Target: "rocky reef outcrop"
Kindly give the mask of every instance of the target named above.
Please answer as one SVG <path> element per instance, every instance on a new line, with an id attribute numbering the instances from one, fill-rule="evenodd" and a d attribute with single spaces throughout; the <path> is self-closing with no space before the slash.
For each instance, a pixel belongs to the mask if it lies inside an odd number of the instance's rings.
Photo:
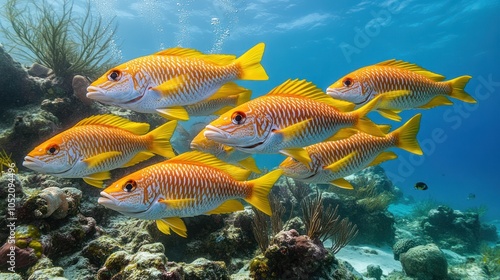
<path id="1" fill-rule="evenodd" d="M 421 225 L 424 232 L 437 244 L 441 247 L 449 249 L 459 253 L 471 253 L 478 252 L 481 239 L 481 225 L 478 213 L 468 212 L 462 212 L 446 206 L 439 206 L 435 209 L 431 209 L 429 212 L 427 217 L 422 220 Z"/>
<path id="2" fill-rule="evenodd" d="M 408 276 L 420 279 L 438 280 L 447 279 L 448 271 L 448 264 L 445 256 L 441 250 L 434 244 L 430 244 L 426 245 L 421 245 L 411 248 L 406 252 L 401 254 L 400 259 L 404 271 Z"/>

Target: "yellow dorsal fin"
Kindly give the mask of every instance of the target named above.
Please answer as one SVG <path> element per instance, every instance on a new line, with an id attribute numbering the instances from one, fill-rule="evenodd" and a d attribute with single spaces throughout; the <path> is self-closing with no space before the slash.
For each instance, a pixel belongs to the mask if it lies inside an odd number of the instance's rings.
<path id="1" fill-rule="evenodd" d="M 345 189 L 354 189 L 354 187 L 348 181 L 343 178 L 339 178 L 332 181 L 331 180 L 331 184 L 333 184 L 338 187 Z"/>
<path id="2" fill-rule="evenodd" d="M 307 151 L 303 148 L 298 147 L 296 148 L 288 148 L 280 150 L 279 152 L 285 155 L 293 158 L 297 160 L 307 166 L 308 166 L 311 161 L 311 159 Z"/>
<path id="3" fill-rule="evenodd" d="M 352 152 L 343 158 L 335 162 L 330 165 L 325 167 L 324 169 L 327 169 L 331 171 L 332 172 L 338 172 L 343 168 L 347 167 L 350 163 L 351 165 L 352 160 L 354 160 L 357 153 L 355 150 L 354 152 Z"/>
<path id="4" fill-rule="evenodd" d="M 336 133 L 332 136 L 326 139 L 325 141 L 335 141 L 348 138 L 349 137 L 358 133 L 360 132 L 358 130 L 354 128 L 349 127 L 347 128 L 343 128 L 341 129 Z"/>
<path id="5" fill-rule="evenodd" d="M 260 174 L 261 172 L 257 165 L 255 159 L 251 156 L 247 158 L 239 161 L 238 164 L 239 165 L 255 173 Z"/>
<path id="6" fill-rule="evenodd" d="M 213 214 L 217 214 L 232 213 L 232 212 L 244 210 L 244 207 L 240 201 L 234 200 L 230 200 L 223 202 L 221 205 L 214 209 L 206 212 L 205 214 L 209 215 Z"/>
<path id="7" fill-rule="evenodd" d="M 134 165 L 138 163 L 146 160 L 154 156 L 154 154 L 150 152 L 144 151 L 145 152 L 140 152 L 134 156 L 131 160 L 122 166 L 123 167 L 129 167 Z"/>
<path id="8" fill-rule="evenodd" d="M 242 181 L 246 180 L 251 173 L 251 171 L 226 163 L 222 161 L 213 155 L 205 153 L 198 151 L 190 151 L 177 156 L 171 159 L 167 160 L 167 162 L 172 163 L 179 162 L 186 163 L 201 164 L 210 166 L 224 171 L 236 180 L 238 181 Z"/>
<path id="9" fill-rule="evenodd" d="M 116 151 L 112 151 L 108 152 L 102 153 L 92 157 L 84 159 L 83 162 L 85 162 L 87 164 L 87 168 L 93 168 L 107 160 L 112 158 L 114 157 L 121 156 L 122 154 L 122 152 Z"/>
<path id="10" fill-rule="evenodd" d="M 125 118 L 113 115 L 107 114 L 105 115 L 97 115 L 86 118 L 74 125 L 74 127 L 78 126 L 91 125 L 101 125 L 119 128 L 123 129 L 135 134 L 140 135 L 146 134 L 148 132 L 150 125 L 147 123 L 143 123 L 133 122 Z"/>
<path id="11" fill-rule="evenodd" d="M 173 120 L 189 120 L 189 115 L 184 107 L 180 106 L 174 106 L 176 107 L 160 108 L 156 109 L 156 110 L 162 117 Z"/>
<path id="12" fill-rule="evenodd" d="M 187 229 L 183 221 L 178 217 L 168 217 L 170 218 L 165 218 L 158 220 L 156 220 L 156 224 L 158 228 L 161 232 L 165 234 L 170 235 L 170 229 L 171 229 L 177 234 L 182 237 L 186 238 L 187 236 Z"/>
<path id="13" fill-rule="evenodd" d="M 427 103 L 426 104 L 419 107 L 419 108 L 424 109 L 428 109 L 443 105 L 453 105 L 453 102 L 446 97 L 441 95 L 437 95 L 439 96 L 436 96 Z"/>
<path id="14" fill-rule="evenodd" d="M 368 166 L 374 166 L 386 161 L 396 159 L 397 157 L 397 156 L 394 152 L 390 151 L 383 151 L 385 152 L 381 152 Z"/>
<path id="15" fill-rule="evenodd" d="M 325 103 L 336 108 L 341 111 L 349 111 L 354 108 L 354 104 L 349 102 L 336 100 L 331 97 L 325 93 L 313 83 L 306 80 L 293 79 L 289 79 L 280 85 L 271 90 L 271 91 L 265 95 L 272 95 L 293 96 L 306 98 L 316 100 L 316 101 Z"/>
<path id="16" fill-rule="evenodd" d="M 235 61 L 236 57 L 235 55 L 215 54 L 205 54 L 199 51 L 194 49 L 178 47 L 174 47 L 160 51 L 153 55 L 163 55 L 172 56 L 189 57 L 202 59 L 205 61 L 213 63 L 219 65 L 225 65 L 231 63 Z"/>
<path id="17" fill-rule="evenodd" d="M 166 205 L 171 208 L 177 209 L 181 209 L 189 206 L 196 201 L 194 198 L 178 199 L 162 199 L 162 198 L 157 201 L 160 203 L 162 203 Z"/>
<path id="18" fill-rule="evenodd" d="M 415 64 L 414 64 L 400 60 L 391 59 L 391 60 L 384 61 L 377 64 L 375 65 L 382 66 L 390 66 L 408 70 L 417 73 L 426 77 L 434 81 L 440 81 L 444 80 L 445 77 L 439 74 L 434 73 L 422 67 Z"/>
<path id="19" fill-rule="evenodd" d="M 96 173 L 88 175 L 82 179 L 86 182 L 86 183 L 92 186 L 99 188 L 103 188 L 103 181 L 111 178 L 111 175 L 109 171 L 104 171 L 102 172 Z"/>

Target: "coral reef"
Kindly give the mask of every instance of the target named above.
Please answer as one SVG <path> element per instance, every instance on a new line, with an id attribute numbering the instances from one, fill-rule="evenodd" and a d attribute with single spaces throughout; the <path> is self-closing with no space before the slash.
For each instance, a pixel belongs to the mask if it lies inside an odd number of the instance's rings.
<path id="1" fill-rule="evenodd" d="M 324 192 L 325 206 L 332 205 L 334 206 L 339 205 L 338 212 L 340 216 L 348 217 L 351 222 L 357 225 L 358 231 L 357 237 L 352 241 L 355 242 L 369 244 L 375 244 L 379 245 L 388 244 L 392 245 L 394 243 L 395 235 L 395 227 L 394 229 L 395 220 L 394 216 L 387 210 L 371 212 L 364 207 L 359 205 L 355 197 L 349 196 L 341 196 L 336 194 Z"/>
<path id="2" fill-rule="evenodd" d="M 367 271 L 366 276 L 372 278 L 377 279 L 375 280 L 380 280 L 382 276 L 383 272 L 379 265 L 370 265 L 367 267 Z"/>
<path id="3" fill-rule="evenodd" d="M 0 45 L 0 74 L 0 87 L 2 90 L 2 106 L 8 107 L 9 106 L 15 106 L 17 107 L 26 105 L 40 100 L 42 96 L 42 90 L 39 84 L 35 80 L 30 78 L 27 71 L 22 67 L 20 63 L 14 61 L 10 55 L 5 52 L 4 48 Z"/>
<path id="4" fill-rule="evenodd" d="M 25 212 L 29 216 L 35 218 L 46 218 L 50 217 L 53 219 L 60 219 L 64 218 L 69 214 L 73 215 L 77 213 L 78 208 L 80 204 L 82 193 L 79 189 L 73 188 L 48 187 L 27 198 L 20 210 L 20 212 Z"/>
<path id="5" fill-rule="evenodd" d="M 331 252 L 324 248 L 322 244 L 319 240 L 313 241 L 306 235 L 300 235 L 293 229 L 289 231 L 283 231 L 277 234 L 272 240 L 269 246 L 263 255 L 258 256 L 251 261 L 250 266 L 250 270 L 251 276 L 255 279 L 316 279 L 320 278 L 333 279 L 354 279 L 354 277 L 345 267 L 341 267 Z"/>
<path id="6" fill-rule="evenodd" d="M 400 255 L 400 260 L 404 271 L 408 276 L 420 279 L 440 280 L 447 279 L 448 269 L 448 263 L 442 251 L 434 244 L 429 244 L 427 245 L 421 245 L 411 248 L 407 252 Z"/>
<path id="7" fill-rule="evenodd" d="M 449 249 L 459 253 L 473 253 L 478 252 L 481 239 L 480 233 L 481 229 L 479 218 L 477 213 L 473 213 L 469 212 L 463 213 L 460 211 L 452 209 L 446 206 L 439 206 L 435 209 L 431 209 L 428 214 L 428 215 L 422 222 L 422 227 L 425 233 L 432 238 L 433 241 L 441 247 Z"/>
<path id="8" fill-rule="evenodd" d="M 408 239 L 403 239 L 399 240 L 393 245 L 392 250 L 393 248 L 394 258 L 395 260 L 399 260 L 401 254 L 406 252 L 410 249 L 419 245 L 423 245 L 421 241 L 415 239 L 411 239 L 407 238 Z"/>

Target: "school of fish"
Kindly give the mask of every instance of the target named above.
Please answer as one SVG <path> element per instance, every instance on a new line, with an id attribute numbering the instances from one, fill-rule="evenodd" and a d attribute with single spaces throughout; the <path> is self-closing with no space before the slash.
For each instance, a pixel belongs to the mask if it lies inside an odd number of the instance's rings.
<path id="1" fill-rule="evenodd" d="M 393 59 L 358 69 L 335 82 L 324 91 L 309 81 L 290 78 L 258 98 L 251 99 L 251 91 L 238 85 L 235 80 L 267 80 L 268 76 L 261 62 L 266 44 L 260 42 L 240 56 L 221 54 L 205 54 L 193 49 L 176 47 L 131 60 L 110 69 L 88 87 L 87 97 L 102 103 L 116 106 L 142 113 L 157 113 L 170 120 L 149 132 L 149 124 L 132 122 L 114 115 L 91 116 L 40 144 L 25 157 L 24 166 L 37 172 L 65 178 L 81 178 L 90 185 L 102 188 L 99 204 L 128 216 L 148 220 L 155 220 L 159 230 L 165 234 L 175 233 L 187 238 L 187 228 L 181 218 L 202 215 L 228 213 L 244 209 L 241 199 L 269 216 L 273 214 L 267 194 L 282 175 L 309 183 L 329 183 L 348 190 L 354 188 L 344 177 L 368 167 L 396 158 L 397 154 L 387 149 L 396 147 L 418 155 L 423 155 L 417 139 L 422 115 L 417 114 L 400 127 L 389 133 L 390 126 L 374 124 L 366 115 L 375 110 L 387 118 L 400 121 L 399 111 L 419 108 L 426 109 L 441 105 L 451 105 L 450 97 L 470 103 L 476 102 L 464 89 L 471 76 L 463 76 L 447 81 L 442 76 L 410 63 Z M 276 169 L 253 180 L 248 180 L 250 173 L 261 173 L 252 154 L 281 154 L 287 156 Z M 156 155 L 166 158 L 161 162 L 147 166 L 112 182 L 103 182 L 112 178 L 110 170 L 132 166 Z M 176 123 L 196 116 L 215 116 L 207 122 L 186 123 L 187 129 Z M 175 129 L 180 137 L 172 137 Z"/>

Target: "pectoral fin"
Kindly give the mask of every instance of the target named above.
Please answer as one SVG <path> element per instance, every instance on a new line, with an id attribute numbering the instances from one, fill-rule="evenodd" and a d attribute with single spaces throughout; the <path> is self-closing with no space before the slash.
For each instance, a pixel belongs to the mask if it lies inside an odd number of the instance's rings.
<path id="1" fill-rule="evenodd" d="M 95 187 L 99 188 L 103 188 L 103 181 L 111 178 L 111 175 L 109 171 L 105 171 L 103 172 L 95 173 L 87 176 L 82 179 L 88 184 Z"/>
<path id="2" fill-rule="evenodd" d="M 155 87 L 151 88 L 151 90 L 153 90 L 159 93 L 164 96 L 169 95 L 170 93 L 179 91 L 185 84 L 187 79 L 186 75 L 180 75 L 175 77 L 174 77 L 159 85 Z"/>
<path id="3" fill-rule="evenodd" d="M 241 202 L 240 202 L 236 200 L 229 200 L 227 201 L 226 201 L 216 208 L 205 213 L 205 214 L 209 215 L 213 214 L 217 214 L 232 213 L 232 212 L 244 210 L 244 207 Z"/>
<path id="4" fill-rule="evenodd" d="M 290 157 L 291 157 L 308 166 L 311 161 L 311 159 L 307 151 L 303 148 L 286 148 L 288 149 L 283 149 L 279 151 L 281 153 Z"/>
<path id="5" fill-rule="evenodd" d="M 357 154 L 357 152 L 352 152 L 343 158 L 324 168 L 325 169 L 329 170 L 332 172 L 338 172 L 343 168 L 347 167 L 350 164 Z"/>
<path id="6" fill-rule="evenodd" d="M 106 152 L 83 160 L 87 165 L 88 169 L 93 168 L 97 166 L 105 161 L 110 159 L 114 157 L 121 156 L 122 154 L 121 152 L 117 151 L 109 151 L 111 152 Z"/>
<path id="7" fill-rule="evenodd" d="M 310 119 L 309 119 L 297 123 L 279 130 L 274 131 L 274 133 L 282 134 L 283 136 L 283 140 L 286 141 L 298 136 L 305 131 L 310 121 Z"/>
<path id="8" fill-rule="evenodd" d="M 161 108 L 157 108 L 156 111 L 163 117 L 168 119 L 177 120 L 189 120 L 189 115 L 185 108 L 181 106 L 175 106 L 173 107 Z"/>
<path id="9" fill-rule="evenodd" d="M 137 154 L 128 162 L 121 167 L 129 167 L 134 165 L 138 163 L 146 160 L 154 156 L 154 154 L 150 152 L 148 152 L 144 151 L 146 152 L 141 152 Z"/>
<path id="10" fill-rule="evenodd" d="M 170 229 L 171 229 L 177 234 L 182 237 L 186 238 L 187 236 L 187 229 L 183 221 L 178 217 L 172 217 L 168 218 L 164 218 L 159 220 L 156 220 L 156 224 L 158 228 L 161 232 L 165 234 L 170 235 Z"/>
<path id="11" fill-rule="evenodd" d="M 338 187 L 345 189 L 354 189 L 354 187 L 346 180 L 342 178 L 341 178 L 331 181 L 331 184 L 333 184 Z"/>

